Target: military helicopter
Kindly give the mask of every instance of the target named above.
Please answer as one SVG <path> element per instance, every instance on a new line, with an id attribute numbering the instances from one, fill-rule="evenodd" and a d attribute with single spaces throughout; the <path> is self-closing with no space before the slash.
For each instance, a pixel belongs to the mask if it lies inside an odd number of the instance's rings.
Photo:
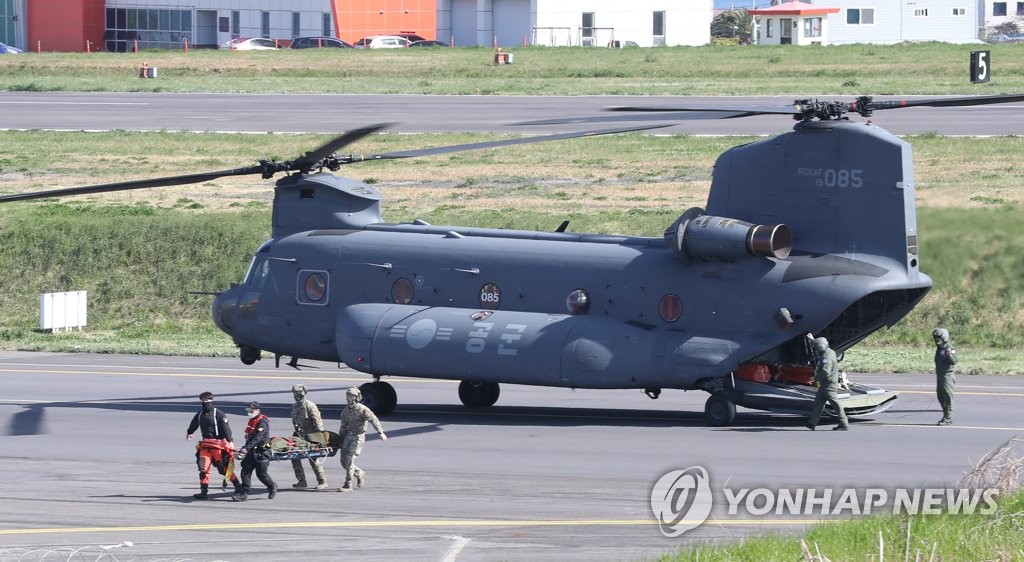
<path id="1" fill-rule="evenodd" d="M 379 154 L 339 156 L 336 151 L 382 129 L 384 125 L 353 130 L 294 160 L 213 172 L 3 196 L 3 202 L 205 182 L 224 176 L 287 174 L 276 182 L 270 239 L 258 248 L 243 281 L 216 295 L 212 320 L 239 346 L 241 362 L 251 366 L 266 352 L 281 356 L 343 363 L 374 378 L 362 386 L 365 401 L 382 416 L 397 406 L 396 390 L 381 377 L 398 376 L 460 380 L 458 396 L 467 407 L 491 407 L 499 398 L 501 383 L 573 388 L 640 389 L 654 399 L 665 389 L 708 391 L 705 415 L 710 425 L 732 424 L 738 406 L 780 412 L 807 412 L 814 393 L 808 333 L 826 337 L 838 354 L 908 314 L 933 285 L 919 263 L 911 146 L 877 126 L 850 121 L 846 115 L 917 106 L 965 106 L 1022 101 L 1024 94 L 886 101 L 863 97 L 851 102 L 799 100 L 787 106 L 715 107 L 625 107 L 603 116 L 564 119 L 570 123 L 638 119 L 654 124 Z M 330 174 L 348 164 L 657 128 L 690 118 L 731 118 L 769 114 L 791 116 L 797 121 L 791 132 L 727 150 L 716 161 L 706 207 L 684 210 L 660 238 L 566 232 L 567 223 L 550 232 L 433 225 L 426 222 L 386 223 L 381 218 L 382 194 L 371 185 Z M 874 414 L 892 406 L 896 393 L 853 383 L 840 397 L 851 416 Z"/>

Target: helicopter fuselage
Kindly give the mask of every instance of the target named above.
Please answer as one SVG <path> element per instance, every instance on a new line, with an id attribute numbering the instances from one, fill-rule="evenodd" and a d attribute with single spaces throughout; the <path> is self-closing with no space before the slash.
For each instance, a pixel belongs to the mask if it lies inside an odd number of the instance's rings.
<path id="1" fill-rule="evenodd" d="M 245 281 L 222 294 L 214 303 L 214 320 L 241 348 L 343 363 L 376 376 L 395 375 L 585 388 L 699 388 L 749 362 L 806 363 L 809 359 L 804 333 L 825 335 L 840 352 L 880 328 L 896 323 L 925 295 L 932 281 L 918 269 L 910 148 L 905 142 L 876 127 L 840 121 L 798 124 L 794 132 L 727 151 L 717 162 L 707 210 L 691 209 L 657 238 L 436 226 L 421 221 L 393 225 L 379 219 L 380 194 L 373 187 L 327 174 L 288 177 L 278 183 L 273 238 L 258 251 Z"/>

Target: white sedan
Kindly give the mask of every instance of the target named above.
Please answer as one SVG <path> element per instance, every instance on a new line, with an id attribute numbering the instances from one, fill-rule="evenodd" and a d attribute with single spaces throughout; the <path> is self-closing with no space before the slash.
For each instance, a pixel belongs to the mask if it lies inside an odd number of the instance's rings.
<path id="1" fill-rule="evenodd" d="M 279 48 L 275 41 L 271 39 L 261 38 L 251 38 L 247 39 L 241 38 L 237 38 L 226 43 L 220 48 L 235 50 L 275 50 Z"/>

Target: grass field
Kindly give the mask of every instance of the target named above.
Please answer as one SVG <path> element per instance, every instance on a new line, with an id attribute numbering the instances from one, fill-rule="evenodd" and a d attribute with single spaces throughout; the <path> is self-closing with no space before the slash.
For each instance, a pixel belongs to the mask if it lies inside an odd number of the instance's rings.
<path id="1" fill-rule="evenodd" d="M 822 94 L 960 94 L 1024 92 L 1024 44 L 954 45 L 942 43 L 909 43 L 896 45 L 792 46 L 719 46 L 628 49 L 531 47 L 513 49 L 515 65 L 491 65 L 493 50 L 484 48 L 429 49 L 233 51 L 156 51 L 120 54 L 103 53 L 85 54 L 45 53 L 0 57 L 0 90 L 25 91 L 115 91 L 396 94 L 401 93 L 512 95 L 517 94 L 573 95 L 588 94 L 762 95 L 771 94 L 815 95 Z M 970 85 L 968 72 L 970 52 L 981 48 L 991 50 L 992 78 L 988 84 Z M 143 61 L 158 68 L 158 80 L 140 80 L 137 72 Z"/>

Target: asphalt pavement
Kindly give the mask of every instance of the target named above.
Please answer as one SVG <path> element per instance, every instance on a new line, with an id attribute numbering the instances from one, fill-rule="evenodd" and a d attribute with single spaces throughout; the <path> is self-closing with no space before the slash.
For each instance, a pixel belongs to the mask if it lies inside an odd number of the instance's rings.
<path id="1" fill-rule="evenodd" d="M 1014 377 L 960 375 L 954 426 L 939 427 L 933 375 L 852 374 L 853 379 L 899 391 L 902 396 L 890 411 L 857 421 L 848 433 L 805 430 L 802 418 L 741 410 L 734 426 L 710 429 L 703 422 L 704 392 L 667 391 L 655 402 L 639 391 L 568 390 L 504 385 L 496 407 L 472 411 L 459 405 L 454 381 L 392 379 L 400 401 L 395 413 L 383 419 L 389 441 L 371 435 L 359 463 L 368 473 L 367 486 L 350 493 L 290 489 L 295 477 L 288 462 L 272 462 L 271 473 L 283 491 L 270 501 L 256 480 L 250 501 L 237 504 L 217 488 L 211 502 L 192 499 L 198 487 L 193 444 L 184 438 L 201 390 L 213 391 L 239 436 L 245 426 L 244 405 L 252 399 L 263 403 L 274 435 L 290 435 L 290 386 L 302 381 L 323 410 L 328 429 L 335 429 L 346 388 L 368 381 L 365 375 L 332 364 L 303 362 L 297 370 L 264 360 L 248 368 L 236 359 L 0 352 L 0 448 L 0 559 L 214 560 L 329 559 L 386 560 L 633 560 L 654 558 L 667 551 L 765 532 L 795 532 L 818 521 L 834 519 L 829 514 L 729 513 L 723 492 L 741 490 L 947 488 L 956 484 L 984 455 L 1024 431 L 1024 381 Z M 651 492 L 664 474 L 694 467 L 706 469 L 714 495 L 707 522 L 668 539 L 652 509 Z M 326 461 L 329 483 L 340 486 L 342 473 L 336 456 Z"/>

